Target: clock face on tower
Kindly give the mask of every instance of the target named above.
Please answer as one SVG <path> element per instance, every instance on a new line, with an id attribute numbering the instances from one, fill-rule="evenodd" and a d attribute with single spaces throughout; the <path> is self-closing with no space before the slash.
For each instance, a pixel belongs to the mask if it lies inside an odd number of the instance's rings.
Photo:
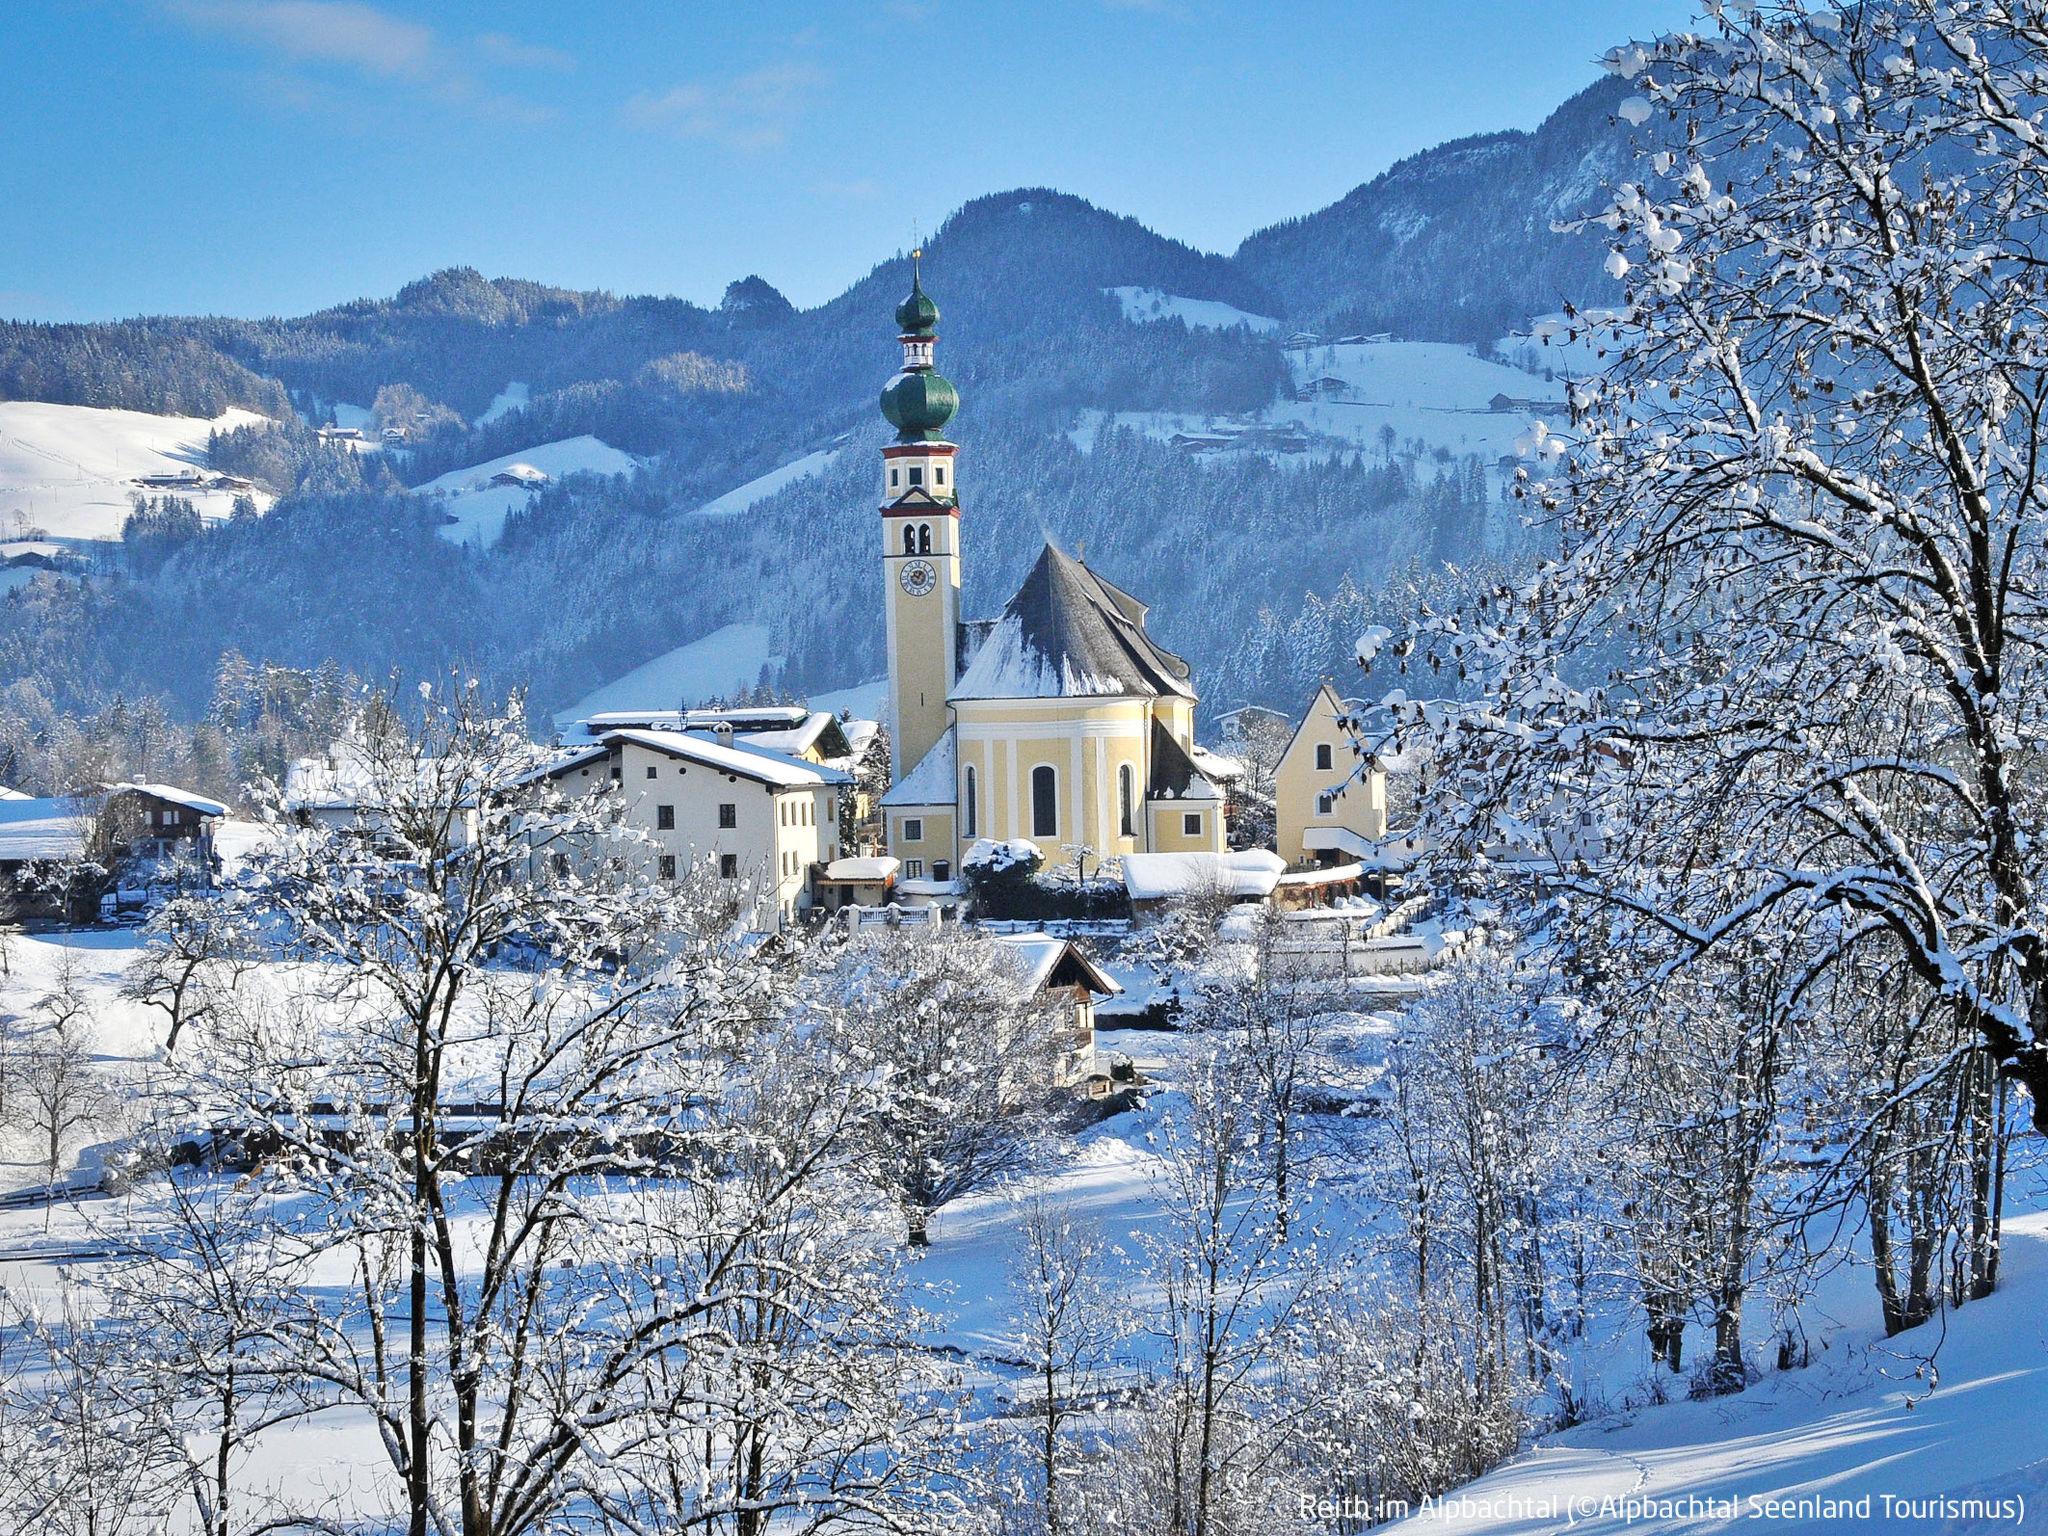
<path id="1" fill-rule="evenodd" d="M 922 596 L 932 591 L 936 584 L 936 573 L 932 564 L 926 560 L 916 559 L 905 563 L 900 570 L 899 581 L 904 591 L 911 596 Z"/>

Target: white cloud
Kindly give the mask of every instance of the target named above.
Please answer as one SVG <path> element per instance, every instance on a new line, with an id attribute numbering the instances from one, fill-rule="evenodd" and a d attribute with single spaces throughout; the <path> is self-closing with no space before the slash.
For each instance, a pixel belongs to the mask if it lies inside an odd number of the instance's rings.
<path id="1" fill-rule="evenodd" d="M 804 63 L 770 65 L 720 82 L 685 82 L 660 93 L 641 93 L 628 100 L 624 109 L 627 120 L 643 129 L 720 143 L 736 149 L 755 150 L 771 148 L 786 142 L 790 129 L 827 78 L 822 70 Z"/>
<path id="2" fill-rule="evenodd" d="M 336 76 L 392 83 L 466 110 L 523 121 L 541 121 L 553 115 L 548 109 L 484 85 L 477 68 L 565 70 L 575 64 L 568 54 L 493 31 L 459 44 L 441 37 L 433 28 L 354 0 L 164 0 L 168 12 L 194 28 L 231 39 L 264 56 L 271 66 L 262 78 L 262 94 L 277 103 L 303 110 L 348 106 L 332 87 Z"/>

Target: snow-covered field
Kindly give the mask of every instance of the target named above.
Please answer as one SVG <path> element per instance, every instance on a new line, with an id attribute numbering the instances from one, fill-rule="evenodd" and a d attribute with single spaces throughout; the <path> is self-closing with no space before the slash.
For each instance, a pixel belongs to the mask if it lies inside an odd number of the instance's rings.
<path id="1" fill-rule="evenodd" d="M 52 539 L 118 540 L 135 494 L 167 494 L 135 483 L 137 478 L 206 468 L 209 433 L 265 420 L 259 414 L 236 407 L 212 419 L 17 400 L 0 403 L 0 538 L 24 527 L 41 527 Z M 232 512 L 235 490 L 177 490 L 168 492 L 192 501 L 204 518 L 225 518 Z M 265 510 L 273 498 L 261 491 L 247 492 Z"/>
<path id="2" fill-rule="evenodd" d="M 1277 319 L 1248 312 L 1220 301 L 1195 299 L 1168 294 L 1157 288 L 1136 286 L 1120 286 L 1103 290 L 1118 300 L 1126 319 L 1138 323 L 1178 319 L 1191 328 L 1220 330 L 1238 328 L 1264 334 L 1276 334 L 1282 327 Z"/>
<path id="3" fill-rule="evenodd" d="M 856 719 L 879 720 L 887 703 L 887 678 L 878 678 L 844 688 L 811 695 L 808 701 L 812 708 L 837 713 L 848 712 Z"/>
<path id="4" fill-rule="evenodd" d="M 671 709 L 751 687 L 760 680 L 763 668 L 780 666 L 782 658 L 769 652 L 770 636 L 765 626 L 748 623 L 731 624 L 656 657 L 596 689 L 554 716 L 559 727 L 599 712 L 634 709 Z"/>
<path id="5" fill-rule="evenodd" d="M 1814 1505 L 1779 1505 L 1769 1528 L 1790 1533 L 1877 1529 L 1971 1532 L 2039 1528 L 2009 1517 L 1883 1517 L 1882 1499 L 2020 1499 L 2033 1520 L 2048 1503 L 2048 1214 L 2010 1217 L 2002 1292 L 1893 1341 L 1880 1336 L 1867 1273 L 1842 1267 L 1806 1312 L 1813 1364 L 1768 1376 L 1738 1396 L 1633 1409 L 1552 1436 L 1398 1529 L 1527 1536 L 1556 1531 L 1710 1531 L 1750 1527 L 1751 1500 L 1871 1500 L 1869 1517 Z M 1079 1132 L 1036 1172 L 946 1206 L 932 1221 L 932 1246 L 914 1264 L 914 1289 L 982 1412 L 998 1412 L 1017 1388 L 1007 1340 L 1024 1202 L 1044 1196 L 1103 1246 L 1118 1294 L 1142 1303 L 1144 1245 L 1165 1220 L 1160 1181 L 1181 1103 L 1176 1085 L 1198 1040 L 1173 1032 L 1103 1028 L 1100 1048 L 1129 1056 L 1158 1089 L 1141 1106 Z M 121 979 L 143 942 L 132 929 L 16 937 L 0 990 L 0 1014 L 24 1012 L 65 979 L 89 1001 L 98 1064 L 142 1095 L 157 1051 L 160 1016 L 120 995 Z M 261 1450 L 251 1475 L 321 1490 L 325 1507 L 379 1517 L 391 1480 L 373 1431 L 362 1417 L 334 1411 L 277 1432 Z M 91 1288 L 100 1226 L 123 1217 L 125 1196 L 0 1209 L 0 1285 L 53 1302 L 69 1281 Z M 1364 1005 L 1326 1019 L 1335 1081 L 1366 1082 L 1377 1072 L 1396 1021 L 1381 1005 Z M 1644 1373 L 1641 1337 L 1618 1313 L 1588 1344 L 1584 1369 L 1615 1393 L 1637 1390 Z M 1332 1243 L 1372 1218 L 1351 1203 L 1345 1169 L 1331 1165 L 1316 1182 L 1303 1214 Z M 40 1188 L 44 1173 L 18 1130 L 0 1148 L 0 1188 Z M 308 994 L 306 967 L 275 962 L 255 966 L 242 985 Z M 65 1163 L 122 1128 L 118 1105 L 94 1134 L 66 1138 Z M 2028 1176 L 2010 1191 L 2015 1209 L 2038 1210 L 2043 1193 Z M 889 1222 L 878 1216 L 875 1241 L 895 1241 Z"/>
<path id="6" fill-rule="evenodd" d="M 553 480 L 569 474 L 584 473 L 607 476 L 629 474 L 638 468 L 640 461 L 588 434 L 546 443 L 441 475 L 415 488 L 415 493 L 432 499 L 440 511 L 454 519 L 441 528 L 442 536 L 453 542 L 488 547 L 498 540 L 508 514 L 530 501 L 533 490 L 523 486 L 495 486 L 490 483 L 494 475 L 520 465 L 530 466 Z"/>
<path id="7" fill-rule="evenodd" d="M 1265 453 L 1284 465 L 1291 457 L 1272 444 L 1275 434 L 1297 434 L 1306 440 L 1305 458 L 1354 451 L 1382 451 L 1390 432 L 1397 451 L 1477 455 L 1492 469 L 1500 458 L 1522 452 L 1534 420 L 1556 428 L 1564 414 L 1564 382 L 1478 357 L 1470 348 L 1448 343 L 1390 341 L 1321 346 L 1286 352 L 1294 398 L 1281 400 L 1245 417 L 1227 417 L 1160 411 L 1085 414 L 1073 436 L 1085 450 L 1109 421 L 1164 441 L 1180 433 L 1197 438 L 1243 438 L 1241 449 Z M 1510 402 L 1495 409 L 1497 395 Z"/>

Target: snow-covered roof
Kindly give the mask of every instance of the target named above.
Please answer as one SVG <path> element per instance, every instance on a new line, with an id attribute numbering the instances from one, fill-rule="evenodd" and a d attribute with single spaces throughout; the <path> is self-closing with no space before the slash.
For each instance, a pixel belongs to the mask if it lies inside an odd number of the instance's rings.
<path id="1" fill-rule="evenodd" d="M 599 739 L 610 732 L 632 728 L 667 731 L 715 732 L 724 727 L 753 745 L 795 756 L 812 749 L 839 723 L 830 712 L 795 706 L 769 706 L 728 709 L 713 708 L 606 711 L 592 714 L 562 734 L 564 744 Z"/>
<path id="2" fill-rule="evenodd" d="M 1100 996 L 1112 996 L 1122 991 L 1122 987 L 1070 941 L 1041 931 L 997 935 L 996 942 L 1009 950 L 1019 965 L 1028 991 L 1035 994 L 1054 977 L 1064 961 L 1070 965 L 1078 982 Z"/>
<path id="3" fill-rule="evenodd" d="M 15 800 L 24 800 L 32 798 L 27 794 L 4 785 L 0 785 L 0 801 Z"/>
<path id="4" fill-rule="evenodd" d="M 1158 900 L 1216 889 L 1236 899 L 1268 896 L 1286 867 L 1286 861 L 1269 849 L 1252 849 L 1225 853 L 1204 852 L 1125 854 L 1121 859 L 1124 884 L 1133 901 Z"/>
<path id="5" fill-rule="evenodd" d="M 220 817 L 228 815 L 228 807 L 222 803 L 172 785 L 142 782 L 122 782 L 107 785 L 107 793 L 136 792 L 191 809 L 203 816 Z"/>
<path id="6" fill-rule="evenodd" d="M 1245 772 L 1245 765 L 1241 759 L 1218 752 L 1197 743 L 1190 750 L 1191 759 L 1202 775 L 1218 785 L 1242 778 Z"/>
<path id="7" fill-rule="evenodd" d="M 1359 878 L 1365 871 L 1364 863 L 1356 861 L 1339 865 L 1318 866 L 1307 869 L 1288 871 L 1280 876 L 1277 884 L 1283 886 L 1315 886 L 1345 882 Z"/>
<path id="8" fill-rule="evenodd" d="M 1176 695 L 1194 699 L 1188 664 L 1152 641 L 1145 629 L 1146 606 L 1048 543 L 1035 565 L 979 647 L 949 696 L 953 699 L 988 699 Z"/>
<path id="9" fill-rule="evenodd" d="M 900 866 L 900 861 L 893 857 L 881 856 L 859 856 L 835 859 L 825 866 L 823 878 L 830 881 L 869 883 L 885 882 L 894 877 Z"/>
<path id="10" fill-rule="evenodd" d="M 1339 826 L 1312 826 L 1304 830 L 1302 840 L 1304 848 L 1310 851 L 1333 851 L 1349 854 L 1358 859 L 1375 858 L 1379 855 L 1379 846 L 1375 841 L 1347 828 Z"/>
<path id="11" fill-rule="evenodd" d="M 376 808 L 407 797 L 431 805 L 458 798 L 467 801 L 473 797 L 474 786 L 458 781 L 459 768 L 449 758 L 407 759 L 401 757 L 380 765 L 359 741 L 345 740 L 332 744 L 325 756 L 297 759 L 288 767 L 283 792 L 283 808 L 288 811 L 352 811 Z M 409 790 L 397 781 L 402 768 L 415 779 Z"/>
<path id="12" fill-rule="evenodd" d="M 31 860 L 83 858 L 85 850 L 85 819 L 91 815 L 91 802 L 66 798 L 19 798 L 0 802 L 0 863 L 17 863 Z"/>
<path id="13" fill-rule="evenodd" d="M 573 769 L 607 758 L 611 750 L 601 742 L 568 751 L 516 776 L 509 787 L 517 788 L 532 784 L 544 779 L 555 778 Z"/>
<path id="14" fill-rule="evenodd" d="M 956 803 L 956 734 L 950 727 L 918 763 L 881 798 L 884 806 L 950 805 Z"/>
<path id="15" fill-rule="evenodd" d="M 606 740 L 623 740 L 675 757 L 779 788 L 832 787 L 849 781 L 848 776 L 837 770 L 809 763 L 739 740 L 725 743 L 705 733 L 630 729 L 609 732 Z"/>
<path id="16" fill-rule="evenodd" d="M 896 886 L 897 893 L 907 896 L 950 897 L 964 895 L 964 886 L 959 880 L 941 880 L 927 877 L 899 879 Z"/>

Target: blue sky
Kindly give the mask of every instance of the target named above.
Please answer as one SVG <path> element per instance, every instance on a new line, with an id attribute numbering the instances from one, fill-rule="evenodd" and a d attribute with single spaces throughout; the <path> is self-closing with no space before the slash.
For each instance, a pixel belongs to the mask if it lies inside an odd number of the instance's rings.
<path id="1" fill-rule="evenodd" d="M 0 0 L 7 12 L 0 83 L 0 317 L 85 320 L 139 313 L 291 314 L 374 294 L 449 264 L 556 283 L 715 301 L 727 280 L 756 270 L 802 306 L 822 302 L 975 194 L 1040 183 L 1072 192 L 1203 248 L 1229 251 L 1252 229 L 1326 204 L 1404 155 L 1460 134 L 1535 123 L 1598 73 L 1593 59 L 1613 40 L 1684 22 L 1692 6 L 1660 0 L 1360 0 L 1263 5 L 1212 0 L 874 0 L 870 3 L 456 0 Z"/>

